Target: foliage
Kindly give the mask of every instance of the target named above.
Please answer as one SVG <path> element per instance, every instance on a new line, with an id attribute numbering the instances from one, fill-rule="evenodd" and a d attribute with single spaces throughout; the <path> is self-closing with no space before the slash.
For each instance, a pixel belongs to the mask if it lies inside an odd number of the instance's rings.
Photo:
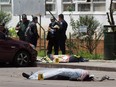
<path id="1" fill-rule="evenodd" d="M 38 56 L 43 57 L 45 56 L 44 51 L 43 49 L 42 51 L 38 51 Z"/>
<path id="2" fill-rule="evenodd" d="M 66 42 L 66 47 L 68 48 L 67 53 L 73 54 L 73 50 L 76 50 L 77 48 L 76 44 L 78 43 L 68 40 Z"/>
<path id="3" fill-rule="evenodd" d="M 100 40 L 103 35 L 103 28 L 101 27 L 100 26 L 100 24 L 93 16 L 83 15 L 85 16 L 80 16 L 78 20 L 75 21 L 71 16 L 71 25 L 74 32 L 72 36 L 75 37 L 75 38 L 80 40 L 79 44 L 80 42 L 81 45 L 79 46 L 85 48 L 92 54 L 94 50 L 97 46 L 98 45 Z M 87 30 L 87 32 L 80 32 L 80 26 L 86 26 Z M 98 28 L 99 26 L 100 28 L 98 31 Z"/>
<path id="4" fill-rule="evenodd" d="M 9 36 L 12 37 L 18 37 L 17 34 L 16 30 L 14 29 L 16 28 L 9 28 Z"/>
<path id="5" fill-rule="evenodd" d="M 88 53 L 90 52 L 83 51 L 79 51 L 77 55 L 79 55 L 83 57 L 84 58 L 95 60 L 96 59 L 101 59 L 99 60 L 103 59 L 103 55 L 95 54 L 97 55 L 93 54 Z M 40 57 L 44 57 L 45 55 L 44 56 L 44 51 L 38 51 L 38 56 Z"/>
<path id="6" fill-rule="evenodd" d="M 85 51 L 79 51 L 78 54 L 79 55 L 83 57 L 84 58 L 95 60 L 96 59 L 103 59 L 103 55 L 95 54 L 90 54 L 89 52 Z"/>
<path id="7" fill-rule="evenodd" d="M 0 24 L 5 23 L 5 24 L 9 22 L 11 19 L 11 15 L 5 12 L 1 11 L 0 12 Z"/>

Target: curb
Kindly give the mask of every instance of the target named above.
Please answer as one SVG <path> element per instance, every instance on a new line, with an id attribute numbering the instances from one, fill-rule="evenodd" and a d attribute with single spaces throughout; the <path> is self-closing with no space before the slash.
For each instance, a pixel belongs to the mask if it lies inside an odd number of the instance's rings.
<path id="1" fill-rule="evenodd" d="M 116 72 L 116 68 L 106 67 L 91 66 L 79 65 L 72 65 L 62 64 L 64 63 L 60 64 L 56 64 L 44 63 L 37 63 L 38 68 L 39 67 L 52 68 L 80 68 L 89 70 L 93 70 L 104 71 Z"/>

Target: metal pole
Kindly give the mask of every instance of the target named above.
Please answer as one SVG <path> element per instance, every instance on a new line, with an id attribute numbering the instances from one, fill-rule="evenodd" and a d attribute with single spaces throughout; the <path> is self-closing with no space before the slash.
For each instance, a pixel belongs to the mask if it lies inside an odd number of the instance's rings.
<path id="1" fill-rule="evenodd" d="M 44 30 L 44 53 L 46 57 L 46 32 Z"/>
<path id="2" fill-rule="evenodd" d="M 69 50 L 70 54 L 72 54 L 71 45 L 71 33 L 69 33 L 69 42 L 70 44 L 69 49 L 70 51 Z"/>
<path id="3" fill-rule="evenodd" d="M 40 26 L 40 33 L 39 31 L 40 37 L 40 43 L 39 41 L 40 50 L 41 50 L 41 15 L 39 15 L 39 21 L 40 23 L 38 23 Z"/>
<path id="4" fill-rule="evenodd" d="M 95 59 L 97 56 L 97 46 L 95 49 Z M 95 33 L 95 42 L 97 38 L 97 36 L 96 31 Z M 96 41 L 95 44 L 96 46 Z"/>
<path id="5" fill-rule="evenodd" d="M 46 57 L 46 34 L 45 29 L 40 25 L 42 24 L 38 23 L 41 28 L 44 32 L 44 53 Z"/>

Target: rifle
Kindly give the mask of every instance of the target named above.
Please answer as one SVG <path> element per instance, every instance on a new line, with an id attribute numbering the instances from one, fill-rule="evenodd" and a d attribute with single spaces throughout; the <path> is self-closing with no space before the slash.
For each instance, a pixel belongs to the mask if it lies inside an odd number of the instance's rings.
<path id="1" fill-rule="evenodd" d="M 56 21 L 58 21 L 49 9 L 46 8 L 47 10 L 50 14 L 55 20 Z"/>

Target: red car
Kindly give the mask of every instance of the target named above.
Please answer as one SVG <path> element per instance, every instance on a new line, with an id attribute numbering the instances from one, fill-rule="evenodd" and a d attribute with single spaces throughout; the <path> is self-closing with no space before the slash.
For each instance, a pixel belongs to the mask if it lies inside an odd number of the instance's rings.
<path id="1" fill-rule="evenodd" d="M 16 66 L 28 66 L 36 61 L 37 56 L 37 52 L 34 48 L 33 45 L 30 44 L 23 41 L 15 40 L 11 38 L 7 37 L 4 36 L 6 35 L 0 32 L 0 62 L 6 62 L 6 63 L 8 62 L 14 64 Z"/>

